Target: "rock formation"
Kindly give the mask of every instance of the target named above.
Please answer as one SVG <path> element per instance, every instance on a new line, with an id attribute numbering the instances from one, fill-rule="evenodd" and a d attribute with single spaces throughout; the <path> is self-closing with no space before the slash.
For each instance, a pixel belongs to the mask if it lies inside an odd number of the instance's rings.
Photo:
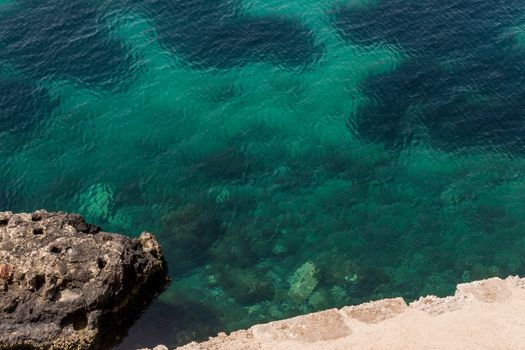
<path id="1" fill-rule="evenodd" d="M 168 282 L 166 264 L 160 247 L 154 236 L 145 232 L 135 239 L 116 234 L 102 232 L 99 227 L 88 224 L 78 215 L 38 211 L 30 214 L 14 214 L 10 212 L 0 212 L 0 349 L 103 349 L 118 341 L 120 334 L 133 321 L 134 317 Z"/>

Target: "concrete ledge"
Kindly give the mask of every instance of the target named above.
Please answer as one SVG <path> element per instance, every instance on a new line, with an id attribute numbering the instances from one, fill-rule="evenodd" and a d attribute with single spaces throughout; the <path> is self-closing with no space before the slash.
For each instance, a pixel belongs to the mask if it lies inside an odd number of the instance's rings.
<path id="1" fill-rule="evenodd" d="M 176 349 L 180 350 L 290 350 L 294 349 L 315 350 L 344 350 L 348 349 L 371 350 L 401 350 L 442 349 L 475 350 L 484 349 L 497 350 L 502 349 L 514 350 L 525 349 L 525 280 L 518 277 L 509 277 L 504 280 L 495 278 L 459 285 L 454 296 L 443 298 L 432 296 L 424 297 L 407 305 L 402 298 L 386 299 L 355 306 L 329 310 L 256 326 L 227 335 L 223 333 L 203 343 L 192 343 Z"/>

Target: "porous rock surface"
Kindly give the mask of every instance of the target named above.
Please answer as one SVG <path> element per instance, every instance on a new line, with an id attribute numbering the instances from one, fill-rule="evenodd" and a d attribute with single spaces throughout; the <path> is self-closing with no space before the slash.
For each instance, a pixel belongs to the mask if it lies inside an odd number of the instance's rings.
<path id="1" fill-rule="evenodd" d="M 203 343 L 194 343 L 178 348 L 178 350 L 290 350 L 294 349 L 307 350 L 428 350 L 432 349 L 475 350 L 483 349 L 498 350 L 525 350 L 525 280 L 518 277 L 509 277 L 503 280 L 496 278 L 458 285 L 455 295 L 444 298 L 432 296 L 424 297 L 407 305 L 402 298 L 386 299 L 355 306 L 333 309 L 289 319 L 256 326 L 227 335 L 223 333 Z"/>
<path id="2" fill-rule="evenodd" d="M 143 232 L 139 238 L 133 239 L 121 235 L 103 232 L 99 227 L 87 224 L 81 216 L 72 214 L 39 211 L 28 214 L 14 214 L 10 212 L 0 212 L 0 349 L 103 349 L 118 339 L 119 335 L 133 319 L 134 315 L 162 289 L 168 281 L 166 265 L 160 246 L 153 235 Z"/>

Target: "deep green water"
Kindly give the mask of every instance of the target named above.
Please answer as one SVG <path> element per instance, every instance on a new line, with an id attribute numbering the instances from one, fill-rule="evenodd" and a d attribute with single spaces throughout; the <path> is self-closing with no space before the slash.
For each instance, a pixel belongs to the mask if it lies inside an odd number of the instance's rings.
<path id="1" fill-rule="evenodd" d="M 427 294 L 449 295 L 457 283 L 493 276 L 525 273 L 525 20 L 525 3 L 517 0 L 369 0 L 121 0 L 1 0 L 0 9 L 0 210 L 29 211 L 42 208 L 78 212 L 104 229 L 136 236 L 144 229 L 155 233 L 163 245 L 174 282 L 138 321 L 120 347 L 125 349 L 162 343 L 174 345 L 263 322 L 317 310 L 399 295 L 411 299 Z"/>

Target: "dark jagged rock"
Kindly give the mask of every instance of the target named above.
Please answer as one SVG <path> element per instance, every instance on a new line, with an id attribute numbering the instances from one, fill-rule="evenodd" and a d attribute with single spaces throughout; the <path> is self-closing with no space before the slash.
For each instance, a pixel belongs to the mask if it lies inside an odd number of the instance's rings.
<path id="1" fill-rule="evenodd" d="M 132 239 L 121 235 L 103 232 L 96 226 L 87 224 L 81 216 L 72 214 L 39 211 L 29 214 L 14 214 L 10 212 L 0 212 L 0 349 L 103 349 L 118 341 L 120 335 L 133 320 L 135 315 L 165 286 L 168 280 L 166 264 L 160 246 L 152 234 L 144 232 L 138 238 Z"/>

